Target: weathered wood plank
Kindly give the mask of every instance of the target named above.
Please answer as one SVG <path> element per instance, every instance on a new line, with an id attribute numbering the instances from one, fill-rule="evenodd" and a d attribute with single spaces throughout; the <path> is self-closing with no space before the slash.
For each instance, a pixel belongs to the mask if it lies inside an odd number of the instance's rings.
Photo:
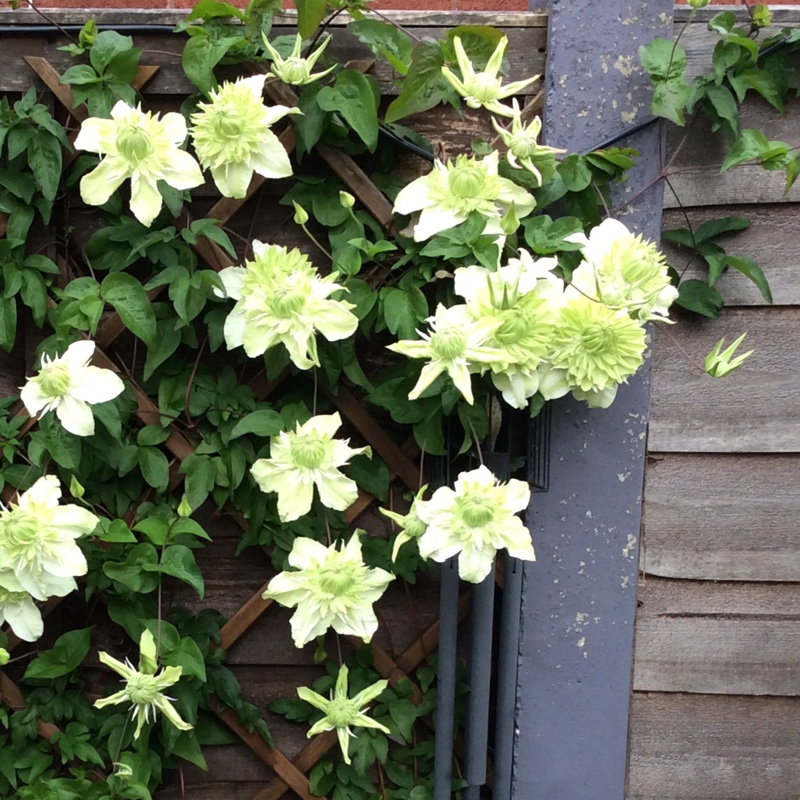
<path id="1" fill-rule="evenodd" d="M 720 243 L 730 254 L 752 258 L 763 268 L 769 281 L 775 305 L 800 305 L 800 271 L 796 268 L 800 260 L 800 205 L 789 203 L 782 205 L 741 205 L 688 209 L 687 214 L 694 231 L 705 221 L 729 216 L 747 218 L 752 222 L 748 230 L 728 235 L 720 239 Z M 719 280 L 717 285 L 728 306 L 753 306 L 766 305 L 758 287 L 736 270 L 727 270 Z M 691 252 L 679 246 L 662 240 L 662 246 L 669 264 L 683 274 L 684 278 L 707 278 L 706 263 L 697 256 L 690 261 Z M 665 211 L 663 222 L 664 229 L 687 227 L 686 218 L 679 209 Z"/>
<path id="2" fill-rule="evenodd" d="M 800 600 L 796 585 L 739 584 L 665 580 L 649 577 L 641 583 L 638 598 L 634 675 L 634 689 L 644 691 L 675 692 L 730 695 L 800 695 L 800 674 L 796 668 L 796 654 L 800 639 Z"/>
<path id="3" fill-rule="evenodd" d="M 786 698 L 724 697 L 635 693 L 632 706 L 630 771 L 628 800 L 797 800 L 800 784 L 800 756 L 797 745 L 800 722 L 800 702 Z"/>
<path id="4" fill-rule="evenodd" d="M 800 405 L 796 402 L 800 388 L 800 351 L 796 344 L 800 313 L 797 308 L 741 309 L 726 309 L 720 320 L 683 320 L 673 327 L 655 326 L 654 339 L 649 448 L 651 452 L 737 452 L 772 453 L 800 451 Z M 729 342 L 744 331 L 749 333 L 745 344 L 756 352 L 739 370 L 721 380 L 715 380 L 688 362 L 687 355 L 699 366 L 716 341 L 724 335 Z"/>
<path id="5" fill-rule="evenodd" d="M 644 499 L 644 535 L 641 547 L 640 567 L 646 574 L 672 578 L 737 581 L 800 581 L 800 527 L 796 524 L 800 514 L 800 457 L 793 455 L 672 454 L 651 458 L 647 469 Z"/>

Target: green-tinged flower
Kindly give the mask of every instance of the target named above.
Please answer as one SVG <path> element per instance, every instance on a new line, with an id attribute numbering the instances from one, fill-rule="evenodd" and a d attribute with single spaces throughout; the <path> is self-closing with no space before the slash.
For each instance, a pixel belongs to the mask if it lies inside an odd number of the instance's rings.
<path id="1" fill-rule="evenodd" d="M 489 573 L 497 551 L 505 547 L 511 556 L 530 561 L 535 559 L 530 534 L 517 514 L 526 509 L 530 499 L 530 488 L 525 482 L 513 479 L 502 485 L 485 465 L 474 470 L 460 473 L 453 489 L 441 487 L 418 510 L 421 520 L 429 527 L 419 540 L 419 550 L 423 557 L 443 562 L 455 555 L 459 555 L 459 574 L 462 579 L 474 583 L 480 583 Z"/>
<path id="2" fill-rule="evenodd" d="M 156 645 L 150 630 L 145 630 L 140 637 L 140 658 L 138 671 L 128 660 L 124 663 L 103 652 L 98 653 L 99 660 L 122 677 L 125 682 L 125 688 L 108 697 L 99 699 L 93 705 L 98 708 L 121 703 L 132 703 L 131 718 L 137 721 L 133 739 L 138 739 L 145 724 L 154 721 L 159 711 L 175 727 L 181 731 L 192 730 L 193 726 L 182 719 L 172 705 L 173 699 L 164 695 L 163 691 L 177 682 L 182 675 L 182 667 L 167 666 L 157 674 Z"/>
<path id="3" fill-rule="evenodd" d="M 224 334 L 228 349 L 243 346 L 248 357 L 257 357 L 281 343 L 286 347 L 293 363 L 300 369 L 308 369 L 319 364 L 315 335 L 317 331 L 329 341 L 337 341 L 352 336 L 358 325 L 358 320 L 351 310 L 354 306 L 348 302 L 331 299 L 330 295 L 343 288 L 336 282 L 337 272 L 321 278 L 306 256 L 297 249 L 288 250 L 284 247 L 253 241 L 255 260 L 246 262 L 244 267 L 228 267 L 219 273 L 227 294 L 238 302 L 225 321 Z"/>
<path id="4" fill-rule="evenodd" d="M 75 540 L 92 532 L 100 519 L 88 510 L 72 504 L 58 505 L 62 492 L 58 479 L 51 474 L 38 479 L 29 490 L 20 496 L 17 504 L 0 510 L 0 564 L 4 573 L 11 572 L 24 590 L 40 601 L 53 596 L 64 596 L 76 588 L 74 577 L 86 574 L 87 562 Z M 15 587 L 9 586 L 10 591 L 18 591 Z"/>
<path id="5" fill-rule="evenodd" d="M 9 663 L 10 659 L 10 653 L 4 648 L 0 647 L 0 667 L 5 666 Z"/>
<path id="6" fill-rule="evenodd" d="M 314 416 L 303 424 L 298 423 L 295 432 L 285 431 L 270 439 L 270 459 L 257 459 L 250 471 L 262 491 L 278 493 L 278 514 L 282 523 L 295 520 L 311 511 L 315 485 L 322 503 L 327 508 L 343 511 L 357 499 L 358 491 L 356 483 L 341 472 L 340 467 L 347 465 L 352 457 L 362 454 L 372 455 L 369 447 L 351 448 L 348 440 L 335 439 L 334 435 L 341 425 L 341 417 L 338 413 Z"/>
<path id="7" fill-rule="evenodd" d="M 403 515 L 380 507 L 380 512 L 395 523 L 401 529 L 395 539 L 392 554 L 392 562 L 396 560 L 402 545 L 407 542 L 417 540 L 423 535 L 427 527 L 418 514 L 418 510 L 424 503 L 423 497 L 428 487 L 424 485 L 417 493 L 407 514 Z"/>
<path id="8" fill-rule="evenodd" d="M 474 403 L 470 372 L 485 370 L 493 364 L 506 364 L 506 357 L 503 351 L 487 346 L 487 342 L 501 322 L 495 318 L 474 319 L 466 306 L 455 306 L 447 308 L 440 303 L 435 314 L 427 320 L 431 328 L 431 333 L 418 332 L 421 338 L 417 340 L 401 340 L 387 348 L 411 358 L 423 358 L 429 361 L 423 368 L 416 385 L 408 395 L 409 399 L 417 399 L 441 374 L 446 372 L 468 403 Z"/>
<path id="9" fill-rule="evenodd" d="M 327 547 L 309 538 L 299 537 L 295 539 L 287 563 L 296 570 L 281 572 L 271 580 L 263 595 L 263 599 L 272 599 L 284 606 L 297 608 L 290 621 L 294 645 L 299 648 L 326 632 L 331 626 L 337 633 L 358 636 L 365 642 L 370 641 L 379 624 L 372 605 L 381 597 L 394 576 L 383 569 L 367 567 L 363 562 L 359 531 L 355 531 L 343 549 L 337 550 L 335 544 Z"/>
<path id="10" fill-rule="evenodd" d="M 95 350 L 95 343 L 88 340 L 81 340 L 70 345 L 62 356 L 51 359 L 46 355 L 42 356 L 41 367 L 38 375 L 30 379 L 21 390 L 20 398 L 31 416 L 43 415 L 53 410 L 65 429 L 78 436 L 91 436 L 95 429 L 94 417 L 89 406 L 116 398 L 124 389 L 123 381 L 113 371 L 89 365 Z"/>
<path id="11" fill-rule="evenodd" d="M 461 74 L 460 80 L 447 66 L 442 66 L 442 73 L 446 79 L 465 100 L 468 106 L 476 109 L 482 107 L 495 114 L 503 116 L 513 116 L 513 110 L 498 101 L 518 93 L 531 84 L 539 79 L 538 75 L 523 81 L 514 82 L 503 86 L 500 74 L 503 59 L 508 43 L 508 38 L 504 35 L 497 45 L 484 70 L 476 73 L 474 68 L 462 45 L 460 37 L 456 36 L 453 41 L 457 61 Z"/>
<path id="12" fill-rule="evenodd" d="M 529 399 L 538 389 L 538 366 L 549 354 L 553 338 L 553 330 L 559 309 L 563 302 L 563 282 L 551 272 L 557 265 L 556 259 L 540 259 L 536 262 L 526 250 L 519 250 L 519 258 L 511 259 L 507 265 L 493 272 L 477 265 L 455 270 L 455 292 L 465 299 L 467 307 L 474 319 L 494 319 L 497 324 L 485 345 L 504 353 L 504 360 L 490 364 L 492 380 L 508 404 L 516 408 L 525 408 Z"/>
<path id="13" fill-rule="evenodd" d="M 678 297 L 678 289 L 671 284 L 665 259 L 654 243 L 644 240 L 641 235 L 633 235 L 622 222 L 608 218 L 591 230 L 588 238 L 581 233 L 570 235 L 567 239 L 581 244 L 585 261 L 574 270 L 571 283 L 581 293 L 612 307 L 624 309 L 639 319 L 664 321 L 668 314 L 670 305 Z"/>
<path id="14" fill-rule="evenodd" d="M 720 352 L 725 342 L 724 337 L 718 341 L 712 350 L 706 357 L 704 365 L 707 373 L 711 376 L 716 378 L 720 378 L 729 374 L 739 367 L 754 351 L 752 350 L 734 357 L 735 351 L 745 338 L 747 334 L 745 333 L 738 337 L 725 351 Z"/>
<path id="15" fill-rule="evenodd" d="M 642 323 L 631 318 L 625 310 L 616 310 L 580 295 L 569 300 L 561 309 L 554 333 L 553 349 L 550 360 L 553 368 L 566 371 L 565 378 L 571 389 L 589 393 L 604 392 L 612 389 L 635 373 L 642 363 L 646 344 L 645 332 Z"/>
<path id="16" fill-rule="evenodd" d="M 131 179 L 130 210 L 143 225 L 149 227 L 161 210 L 163 201 L 157 186 L 159 179 L 178 190 L 190 189 L 203 184 L 203 177 L 198 164 L 190 154 L 180 148 L 187 135 L 186 123 L 182 115 L 175 112 L 167 113 L 161 118 L 156 114 L 142 112 L 140 107 L 132 108 L 120 99 L 111 111 L 111 119 L 91 118 L 83 121 L 74 147 L 104 156 L 97 168 L 82 177 L 80 184 L 81 197 L 86 204 L 95 206 L 104 204 L 126 179 Z"/>
<path id="17" fill-rule="evenodd" d="M 498 175 L 499 154 L 495 151 L 482 159 L 459 155 L 455 161 L 442 162 L 436 161 L 431 172 L 413 181 L 398 193 L 393 210 L 400 214 L 412 214 L 420 212 L 415 222 L 413 236 L 416 241 L 422 241 L 445 229 L 451 228 L 465 221 L 471 213 L 478 212 L 487 219 L 486 234 L 502 234 L 500 220 L 512 206 L 518 218 L 528 216 L 536 205 L 532 195 L 511 181 Z"/>
<path id="18" fill-rule="evenodd" d="M 535 162 L 553 162 L 556 154 L 567 152 L 563 150 L 538 144 L 538 139 L 542 126 L 541 119 L 537 116 L 528 124 L 523 123 L 519 106 L 515 98 L 512 103 L 513 107 L 511 126 L 510 130 L 500 125 L 496 119 L 492 119 L 493 125 L 507 149 L 506 157 L 511 167 L 515 169 L 525 169 L 534 175 L 541 186 L 542 174 Z"/>
<path id="19" fill-rule="evenodd" d="M 40 610 L 30 595 L 10 570 L 1 570 L 0 575 L 0 625 L 7 623 L 11 629 L 20 639 L 30 642 L 38 640 L 43 632 L 43 621 Z M 0 667 L 7 663 L 2 661 L 2 655 L 3 651 L 0 647 Z"/>
<path id="20" fill-rule="evenodd" d="M 263 37 L 264 46 L 272 61 L 271 68 L 265 77 L 274 77 L 289 85 L 298 86 L 309 84 L 324 77 L 333 71 L 335 66 L 312 75 L 314 66 L 325 50 L 333 37 L 328 36 L 322 41 L 318 48 L 304 58 L 300 57 L 303 41 L 302 36 L 297 34 L 291 55 L 284 59 L 268 40 L 266 34 Z"/>
<path id="21" fill-rule="evenodd" d="M 350 699 L 348 689 L 348 667 L 341 665 L 330 701 L 307 687 L 297 687 L 297 693 L 299 697 L 321 711 L 325 716 L 314 724 L 306 736 L 310 738 L 325 731 L 336 730 L 344 762 L 349 765 L 351 761 L 349 755 L 349 739 L 354 736 L 351 726 L 377 729 L 387 734 L 391 733 L 390 729 L 367 716 L 364 708 L 379 696 L 388 685 L 388 680 L 380 680 L 366 688 Z"/>
<path id="22" fill-rule="evenodd" d="M 246 196 L 254 172 L 271 179 L 285 178 L 293 173 L 286 149 L 271 129 L 274 124 L 289 114 L 300 114 L 299 109 L 279 105 L 265 106 L 262 97 L 265 74 L 224 83 L 210 94 L 210 102 L 198 104 L 198 110 L 191 118 L 193 143 L 202 167 L 210 170 L 219 190 L 225 197 L 242 198 Z"/>

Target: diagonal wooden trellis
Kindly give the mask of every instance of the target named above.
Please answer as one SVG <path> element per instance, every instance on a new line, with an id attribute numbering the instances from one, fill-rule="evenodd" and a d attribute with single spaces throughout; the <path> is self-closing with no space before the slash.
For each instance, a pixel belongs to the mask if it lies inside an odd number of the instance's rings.
<path id="1" fill-rule="evenodd" d="M 231 709 L 221 709 L 218 700 L 212 696 L 211 709 L 277 776 L 255 795 L 253 800 L 276 800 L 290 790 L 304 800 L 314 800 L 307 774 L 320 757 L 337 742 L 332 731 L 316 738 L 291 761 L 277 748 L 271 749 L 258 734 L 248 731 Z M 349 391 L 340 386 L 337 394 L 329 396 L 330 401 L 389 467 L 392 479 L 415 491 L 423 478 L 412 458 L 417 452 L 412 442 L 399 447 Z M 392 228 L 392 207 L 388 200 L 349 156 L 324 145 L 315 149 L 387 232 Z M 403 677 L 411 683 L 413 703 L 420 704 L 423 695 L 410 675 L 435 648 L 438 640 L 437 621 L 395 660 L 383 649 L 373 644 L 375 670 L 393 685 Z M 272 601 L 262 599 L 263 586 L 240 607 L 222 628 L 221 647 L 227 649 L 237 642 L 272 605 Z M 25 61 L 69 114 L 79 123 L 89 116 L 85 105 L 74 107 L 72 92 L 49 62 L 41 57 L 25 57 Z M 94 361 L 97 365 L 119 372 L 119 368 L 105 352 L 126 328 L 117 313 L 113 313 L 101 324 L 96 336 L 97 348 Z M 175 489 L 185 479 L 179 470 L 180 463 L 193 453 L 192 445 L 173 424 L 164 446 L 173 457 L 170 467 L 170 488 Z M 206 216 L 226 224 L 266 181 L 255 174 L 245 198 L 237 200 L 222 197 Z M 200 238 L 194 246 L 198 254 L 216 271 L 235 264 L 224 251 L 208 239 Z M 137 402 L 137 415 L 143 424 L 158 424 L 161 418 L 159 409 L 142 389 L 127 375 Z M 24 699 L 17 686 L 0 670 L 0 697 L 12 708 L 24 708 Z M 297 98 L 289 88 L 273 80 L 264 87 L 274 102 L 296 106 Z M 249 383 L 259 401 L 267 398 L 282 381 L 282 376 L 270 383 L 263 372 Z M 375 499 L 362 490 L 357 500 L 344 514 L 349 523 L 357 518 Z M 135 88 L 141 89 L 156 75 L 158 67 L 142 66 L 134 81 Z M 296 143 L 293 126 L 290 121 L 279 138 L 290 152 Z M 39 732 L 49 740 L 58 728 L 40 721 Z M 245 531 L 249 524 L 240 512 L 230 509 L 230 515 Z M 468 598 L 464 594 L 459 605 L 459 616 L 463 619 L 468 611 Z M 188 227 L 193 220 L 186 212 L 177 223 L 178 228 Z M 367 71 L 372 62 L 351 62 L 349 66 Z M 45 614 L 57 606 L 61 599 L 55 598 L 44 607 Z M 9 631 L 9 650 L 18 646 L 19 640 Z M 28 431 L 37 421 L 28 417 L 20 432 Z M 164 289 L 158 286 L 148 294 L 153 301 Z M 75 158 L 74 151 L 64 153 L 65 165 Z M 7 488 L 3 498 L 9 501 L 14 494 Z M 370 276 L 370 283 L 378 285 L 380 276 Z"/>

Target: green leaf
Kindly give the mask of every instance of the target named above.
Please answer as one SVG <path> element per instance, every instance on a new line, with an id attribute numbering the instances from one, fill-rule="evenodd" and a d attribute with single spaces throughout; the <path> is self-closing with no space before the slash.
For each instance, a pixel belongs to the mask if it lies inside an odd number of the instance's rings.
<path id="1" fill-rule="evenodd" d="M 214 68 L 227 53 L 232 46 L 240 41 L 242 37 L 226 37 L 214 40 L 205 32 L 201 34 L 192 36 L 186 44 L 182 57 L 182 63 L 185 74 L 199 90 L 207 94 L 217 86 L 217 80 L 213 72 Z"/>
<path id="2" fill-rule="evenodd" d="M 782 113 L 785 111 L 785 104 L 774 77 L 770 73 L 765 70 L 755 68 L 739 73 L 738 77 L 746 82 L 748 86 L 756 90 L 765 100 Z"/>
<path id="3" fill-rule="evenodd" d="M 121 519 L 108 520 L 102 517 L 98 530 L 98 538 L 102 541 L 110 543 L 132 543 L 137 541 L 136 537 L 131 531 L 127 524 Z"/>
<path id="4" fill-rule="evenodd" d="M 730 125 L 731 130 L 734 135 L 738 135 L 738 107 L 736 101 L 728 87 L 722 86 L 711 85 L 706 88 L 706 96 L 718 115 Z"/>
<path id="5" fill-rule="evenodd" d="M 348 26 L 348 30 L 356 36 L 371 49 L 375 55 L 383 55 L 395 71 L 403 75 L 407 75 L 415 47 L 407 33 L 394 25 L 380 20 L 365 19 L 351 22 Z"/>
<path id="6" fill-rule="evenodd" d="M 739 164 L 756 159 L 761 158 L 763 154 L 769 151 L 771 143 L 759 129 L 744 129 L 741 133 L 740 139 L 732 146 L 719 172 L 724 172 Z"/>
<path id="7" fill-rule="evenodd" d="M 88 65 L 76 65 L 67 69 L 61 77 L 61 83 L 69 85 L 89 85 L 99 83 L 103 80 L 92 67 Z"/>
<path id="8" fill-rule="evenodd" d="M 140 282 L 134 276 L 121 272 L 108 274 L 101 284 L 100 289 L 102 298 L 116 310 L 125 326 L 148 346 L 148 349 L 156 346 L 156 319 L 152 304 Z"/>
<path id="9" fill-rule="evenodd" d="M 353 458 L 345 469 L 347 475 L 357 482 L 358 486 L 375 497 L 382 502 L 387 501 L 391 475 L 387 466 L 380 458 L 369 458 L 365 455 L 360 455 Z"/>
<path id="10" fill-rule="evenodd" d="M 687 62 L 685 50 L 671 39 L 663 38 L 655 38 L 645 46 L 639 47 L 639 55 L 642 64 L 649 74 L 654 82 L 658 82 L 683 77 Z"/>
<path id="11" fill-rule="evenodd" d="M 169 464 L 167 458 L 163 452 L 155 447 L 140 447 L 138 454 L 138 459 L 140 468 L 143 476 L 147 484 L 160 491 L 166 490 L 169 482 Z"/>
<path id="12" fill-rule="evenodd" d="M 206 672 L 204 658 L 198 646 L 194 640 L 184 636 L 180 641 L 178 648 L 172 651 L 162 659 L 164 665 L 171 666 L 178 666 L 182 668 L 182 674 L 199 678 L 204 684 L 206 681 Z"/>
<path id="13" fill-rule="evenodd" d="M 5 350 L 10 352 L 14 346 L 16 337 L 17 321 L 17 302 L 15 297 L 6 298 L 0 295 L 0 347 Z"/>
<path id="14" fill-rule="evenodd" d="M 715 46 L 712 57 L 712 64 L 717 85 L 721 83 L 725 76 L 726 72 L 737 64 L 741 55 L 741 50 L 738 45 L 724 40 L 719 40 Z"/>
<path id="15" fill-rule="evenodd" d="M 170 433 L 169 429 L 164 428 L 158 425 L 146 425 L 138 431 L 136 442 L 141 447 L 156 446 L 166 441 L 169 437 Z"/>
<path id="16" fill-rule="evenodd" d="M 414 48 L 412 60 L 400 94 L 388 106 L 385 117 L 387 123 L 393 122 L 409 115 L 430 109 L 452 94 L 452 89 L 442 74 L 441 69 L 445 62 L 441 44 L 437 42 L 423 41 Z"/>
<path id="17" fill-rule="evenodd" d="M 317 104 L 325 111 L 339 113 L 362 140 L 371 152 L 376 149 L 378 137 L 378 96 L 376 92 L 374 79 L 354 69 L 347 69 L 338 74 L 334 87 L 324 86 L 317 95 Z"/>
<path id="18" fill-rule="evenodd" d="M 726 265 L 738 271 L 747 277 L 757 286 L 766 302 L 772 304 L 773 299 L 768 281 L 762 269 L 756 262 L 749 258 L 732 256 L 726 256 L 725 261 Z"/>
<path id="19" fill-rule="evenodd" d="M 419 323 L 429 316 L 428 303 L 423 293 L 418 289 L 413 289 L 407 292 L 393 287 L 387 287 L 382 290 L 380 295 L 386 324 L 391 333 L 397 335 L 402 339 L 416 339 L 416 329 Z"/>
<path id="20" fill-rule="evenodd" d="M 244 21 L 248 18 L 241 10 L 229 3 L 218 0 L 199 0 L 193 7 L 190 13 L 185 19 L 186 22 L 201 19 L 206 21 L 217 18 L 227 18 L 234 17 L 240 20 Z"/>
<path id="21" fill-rule="evenodd" d="M 706 221 L 695 230 L 695 242 L 698 244 L 711 240 L 726 233 L 739 231 L 748 229 L 750 226 L 750 220 L 744 218 L 728 217 Z"/>
<path id="22" fill-rule="evenodd" d="M 144 533 L 151 542 L 158 547 L 162 546 L 167 539 L 170 529 L 170 523 L 165 519 L 161 517 L 152 516 L 141 520 L 134 526 L 134 530 L 138 532 Z"/>
<path id="23" fill-rule="evenodd" d="M 207 456 L 192 453 L 181 463 L 180 472 L 186 475 L 186 486 L 185 493 L 190 506 L 194 509 L 199 508 L 206 499 L 216 483 L 217 468 L 214 462 Z"/>
<path id="24" fill-rule="evenodd" d="M 47 203 L 52 204 L 55 199 L 59 185 L 62 167 L 62 147 L 58 140 L 47 132 L 39 130 L 31 140 L 28 149 L 29 165 Z"/>
<path id="25" fill-rule="evenodd" d="M 89 55 L 90 63 L 97 73 L 102 74 L 114 57 L 132 49 L 133 43 L 131 37 L 122 35 L 114 31 L 102 31 L 95 36 Z"/>
<path id="26" fill-rule="evenodd" d="M 144 377 L 147 381 L 159 366 L 165 362 L 176 351 L 180 344 L 182 335 L 180 330 L 176 328 L 176 320 L 172 318 L 157 320 L 157 331 L 155 348 L 148 349 L 147 357 L 144 368 Z"/>
<path id="27" fill-rule="evenodd" d="M 200 598 L 204 597 L 204 581 L 200 570 L 196 562 L 194 555 L 190 549 L 183 545 L 169 545 L 165 550 L 160 564 L 144 563 L 141 568 L 148 572 L 165 574 L 180 580 L 194 588 Z"/>
<path id="28" fill-rule="evenodd" d="M 298 16 L 297 25 L 298 33 L 305 39 L 310 39 L 325 16 L 327 3 L 326 0 L 295 0 L 295 4 Z"/>
<path id="29" fill-rule="evenodd" d="M 736 18 L 734 12 L 730 11 L 725 11 L 715 15 L 708 21 L 708 29 L 722 34 L 726 34 L 733 30 L 736 23 Z"/>
<path id="30" fill-rule="evenodd" d="M 681 307 L 706 317 L 717 318 L 724 305 L 724 301 L 719 293 L 715 288 L 700 280 L 691 279 L 679 283 L 679 295 L 676 302 Z"/>
<path id="31" fill-rule="evenodd" d="M 68 632 L 57 639 L 52 649 L 42 652 L 28 665 L 24 676 L 25 680 L 34 679 L 50 679 L 66 675 L 72 672 L 79 666 L 86 656 L 90 647 L 91 627 Z"/>
<path id="32" fill-rule="evenodd" d="M 586 164 L 585 159 L 576 154 L 571 154 L 564 159 L 559 166 L 558 170 L 563 180 L 565 186 L 569 191 L 576 192 L 582 191 L 590 185 L 592 180 L 592 175 L 591 171 Z"/>
<path id="33" fill-rule="evenodd" d="M 241 418 L 232 429 L 230 436 L 231 440 L 247 434 L 254 434 L 261 437 L 267 437 L 275 435 L 283 430 L 283 421 L 281 415 L 276 411 L 269 409 L 262 409 L 250 413 Z"/>
<path id="34" fill-rule="evenodd" d="M 320 92 L 324 88 L 321 84 L 315 83 L 305 89 L 299 98 L 298 107 L 303 113 L 295 118 L 295 129 L 299 141 L 306 152 L 310 152 L 322 136 L 326 120 L 331 116 L 318 105 L 317 98 Z"/>

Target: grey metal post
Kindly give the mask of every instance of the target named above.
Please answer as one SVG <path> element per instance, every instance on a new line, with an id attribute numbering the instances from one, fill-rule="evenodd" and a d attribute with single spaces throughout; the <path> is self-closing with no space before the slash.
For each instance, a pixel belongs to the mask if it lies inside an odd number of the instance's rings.
<path id="1" fill-rule="evenodd" d="M 517 702 L 517 729 L 512 796 L 518 800 L 624 800 L 639 532 L 649 393 L 649 372 L 646 368 L 621 389 L 614 404 L 607 410 L 589 410 L 582 404 L 562 399 L 553 406 L 549 493 L 536 495 L 528 516 L 538 560 L 525 566 Z M 580 152 L 640 121 L 649 114 L 649 82 L 638 61 L 638 47 L 657 35 L 670 36 L 673 0 L 551 0 L 544 130 L 547 143 Z M 648 185 L 657 173 L 661 142 L 658 124 L 620 144 L 640 150 L 639 166 L 623 189 L 628 195 Z M 622 220 L 654 239 L 659 235 L 662 190 L 658 186 L 637 199 Z"/>

